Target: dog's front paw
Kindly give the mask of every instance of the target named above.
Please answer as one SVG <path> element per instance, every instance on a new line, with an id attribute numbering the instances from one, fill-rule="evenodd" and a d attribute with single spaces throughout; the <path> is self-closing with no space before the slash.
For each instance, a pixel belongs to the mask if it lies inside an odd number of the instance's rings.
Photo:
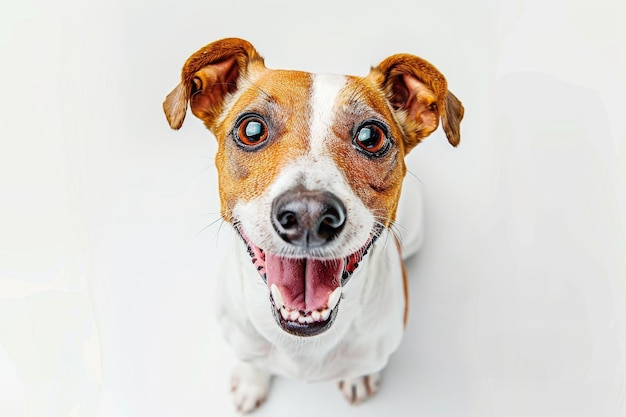
<path id="1" fill-rule="evenodd" d="M 269 392 L 271 381 L 271 374 L 248 363 L 241 362 L 233 369 L 231 381 L 231 391 L 233 394 L 233 399 L 237 410 L 243 414 L 251 412 L 255 410 L 264 403 Z"/>
<path id="2" fill-rule="evenodd" d="M 379 389 L 381 377 L 381 373 L 378 372 L 360 377 L 346 379 L 339 382 L 339 387 L 345 398 L 352 404 L 358 405 L 375 394 Z"/>

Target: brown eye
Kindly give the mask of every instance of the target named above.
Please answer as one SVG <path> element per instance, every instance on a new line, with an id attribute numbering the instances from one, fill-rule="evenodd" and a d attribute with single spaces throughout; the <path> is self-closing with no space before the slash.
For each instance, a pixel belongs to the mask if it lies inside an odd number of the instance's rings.
<path id="1" fill-rule="evenodd" d="M 384 130 L 378 125 L 374 123 L 369 123 L 361 126 L 355 135 L 354 142 L 360 150 L 372 156 L 378 157 L 384 155 L 389 148 L 390 143 Z"/>
<path id="2" fill-rule="evenodd" d="M 268 136 L 268 129 L 266 123 L 259 116 L 250 116 L 242 121 L 238 126 L 236 131 L 237 133 L 237 138 L 242 145 L 249 147 L 253 147 L 261 144 L 267 140 Z"/>

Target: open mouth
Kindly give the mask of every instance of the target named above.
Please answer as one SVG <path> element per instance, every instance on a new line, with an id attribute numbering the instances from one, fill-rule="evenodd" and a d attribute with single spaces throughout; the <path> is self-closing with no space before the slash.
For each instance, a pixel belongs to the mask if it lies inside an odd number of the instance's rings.
<path id="1" fill-rule="evenodd" d="M 239 233 L 245 242 L 253 264 L 270 289 L 270 297 L 274 317 L 281 328 L 291 334 L 299 336 L 313 336 L 321 333 L 330 328 L 336 316 L 342 296 L 342 288 L 348 281 L 376 239 L 377 233 L 372 233 L 370 238 L 363 247 L 345 258 L 331 259 L 301 258 L 289 258 L 266 252 L 257 246 L 238 228 Z"/>

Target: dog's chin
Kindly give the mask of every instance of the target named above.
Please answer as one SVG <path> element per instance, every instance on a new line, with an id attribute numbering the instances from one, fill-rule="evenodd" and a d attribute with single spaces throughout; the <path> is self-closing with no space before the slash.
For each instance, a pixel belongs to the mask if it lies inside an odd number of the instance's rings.
<path id="1" fill-rule="evenodd" d="M 328 309 L 328 313 L 324 313 L 328 318 L 324 320 L 323 318 L 318 321 L 312 320 L 309 322 L 301 322 L 297 319 L 293 321 L 287 314 L 283 315 L 283 308 L 279 309 L 272 298 L 272 311 L 277 324 L 285 331 L 296 336 L 316 336 L 328 330 L 332 325 L 337 315 L 338 309 L 338 305 L 333 308 L 332 310 Z M 305 311 L 297 311 L 298 315 L 305 318 L 310 317 L 311 313 L 307 314 Z"/>
<path id="2" fill-rule="evenodd" d="M 369 238 L 359 250 L 343 258 L 325 258 L 289 257 L 267 252 L 252 242 L 241 228 L 236 228 L 246 245 L 253 264 L 260 276 L 269 287 L 272 312 L 277 324 L 286 332 L 296 336 L 315 336 L 327 331 L 332 325 L 337 315 L 342 295 L 342 287 L 346 285 L 364 257 L 375 241 L 379 233 L 372 231 Z"/>

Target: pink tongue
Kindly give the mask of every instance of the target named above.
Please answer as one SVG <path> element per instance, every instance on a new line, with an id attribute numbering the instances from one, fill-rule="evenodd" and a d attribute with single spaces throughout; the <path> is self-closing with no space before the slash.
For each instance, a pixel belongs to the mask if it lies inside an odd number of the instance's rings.
<path id="1" fill-rule="evenodd" d="M 327 306 L 329 294 L 340 285 L 340 280 L 343 269 L 343 259 L 331 260 L 295 259 L 280 257 L 266 252 L 265 257 L 265 263 L 267 275 L 267 285 L 271 288 L 272 284 L 276 284 L 282 293 L 285 306 L 293 310 L 313 311 L 322 309 Z"/>

